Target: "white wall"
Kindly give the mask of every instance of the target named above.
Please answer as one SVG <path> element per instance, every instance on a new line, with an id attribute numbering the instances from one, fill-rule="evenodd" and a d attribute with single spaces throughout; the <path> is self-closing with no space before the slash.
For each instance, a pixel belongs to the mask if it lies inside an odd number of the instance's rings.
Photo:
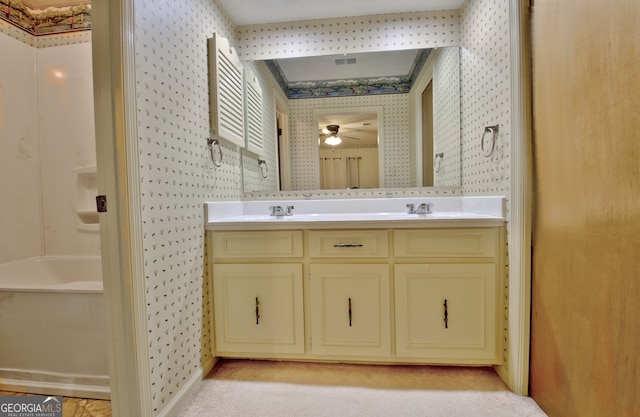
<path id="1" fill-rule="evenodd" d="M 85 41 L 77 44 L 36 48 L 13 38 L 9 30 L 0 34 L 0 54 L 12 58 L 0 61 L 0 218 L 0 262 L 46 255 L 100 255 L 99 233 L 78 230 L 76 226 L 75 191 L 72 173 L 75 168 L 96 165 L 91 58 L 91 45 Z"/>
<path id="2" fill-rule="evenodd" d="M 0 33 L 0 115 L 0 263 L 15 260 L 39 256 L 43 254 L 42 192 L 40 166 L 40 145 L 37 124 L 37 95 L 35 79 L 36 50 L 29 46 L 4 34 Z"/>
<path id="3" fill-rule="evenodd" d="M 37 49 L 37 75 L 39 128 L 42 153 L 42 179 L 44 203 L 44 232 L 46 255 L 100 255 L 99 235 L 98 231 L 84 231 L 77 227 L 78 218 L 76 212 L 76 182 L 73 174 L 75 169 L 96 165 L 93 97 L 91 43 L 66 45 Z"/>

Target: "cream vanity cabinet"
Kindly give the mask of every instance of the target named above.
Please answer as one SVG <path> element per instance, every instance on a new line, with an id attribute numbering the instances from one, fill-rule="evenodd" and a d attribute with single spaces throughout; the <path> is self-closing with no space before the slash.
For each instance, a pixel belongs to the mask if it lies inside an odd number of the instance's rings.
<path id="1" fill-rule="evenodd" d="M 379 357 L 388 358 L 391 354 L 390 329 L 390 267 L 387 261 L 388 255 L 388 230 L 329 230 L 325 231 L 310 231 L 308 235 L 310 264 L 311 336 L 311 354 L 359 357 Z"/>
<path id="2" fill-rule="evenodd" d="M 273 232 L 234 232 L 214 233 L 212 247 L 214 261 L 213 270 L 214 311 L 215 315 L 215 343 L 218 355 L 241 356 L 279 353 L 291 354 L 304 353 L 304 329 L 302 255 L 302 231 Z"/>
<path id="3" fill-rule="evenodd" d="M 502 302 L 502 277 L 504 269 L 503 227 L 433 228 L 236 231 L 210 231 L 214 298 L 216 356 L 361 361 L 393 363 L 496 364 L 500 362 Z"/>
<path id="4" fill-rule="evenodd" d="M 499 295 L 499 257 L 500 228 L 469 228 L 465 229 L 440 229 L 394 230 L 395 275 L 396 355 L 400 358 L 413 358 L 419 361 L 426 360 L 439 363 L 498 363 Z"/>

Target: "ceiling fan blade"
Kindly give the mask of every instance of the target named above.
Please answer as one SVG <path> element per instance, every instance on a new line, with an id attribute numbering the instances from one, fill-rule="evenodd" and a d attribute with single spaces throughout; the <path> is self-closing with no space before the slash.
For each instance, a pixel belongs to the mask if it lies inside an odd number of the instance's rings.
<path id="1" fill-rule="evenodd" d="M 367 130 L 369 129 L 356 129 L 346 128 L 344 129 L 340 129 L 341 134 L 342 133 L 359 132 L 371 132 L 375 130 L 376 129 Z"/>

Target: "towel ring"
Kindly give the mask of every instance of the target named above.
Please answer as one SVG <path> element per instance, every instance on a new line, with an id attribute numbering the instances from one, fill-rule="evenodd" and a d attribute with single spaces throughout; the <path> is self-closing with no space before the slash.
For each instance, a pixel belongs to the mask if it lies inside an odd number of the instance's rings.
<path id="1" fill-rule="evenodd" d="M 216 167 L 220 167 L 221 166 L 223 157 L 222 150 L 221 146 L 218 140 L 214 139 L 209 139 L 208 138 L 207 143 L 209 147 L 211 158 L 213 163 Z M 214 145 L 217 149 L 217 151 L 214 151 Z M 220 156 L 217 158 L 215 157 L 216 154 Z"/>
<path id="2" fill-rule="evenodd" d="M 444 153 L 442 152 L 438 153 L 436 153 L 434 159 L 434 171 L 435 173 L 439 173 L 441 164 L 441 162 L 443 159 Z"/>
<path id="3" fill-rule="evenodd" d="M 491 156 L 495 148 L 496 134 L 499 130 L 499 125 L 490 126 L 486 127 L 483 134 L 481 138 L 481 151 L 483 156 L 487 157 Z M 489 150 L 486 152 L 484 144 L 485 137 L 487 133 L 491 133 L 491 145 Z"/>
<path id="4" fill-rule="evenodd" d="M 263 178 L 267 178 L 269 173 L 268 168 L 267 162 L 265 160 L 259 159 L 258 162 L 258 164 L 260 168 L 261 174 Z"/>

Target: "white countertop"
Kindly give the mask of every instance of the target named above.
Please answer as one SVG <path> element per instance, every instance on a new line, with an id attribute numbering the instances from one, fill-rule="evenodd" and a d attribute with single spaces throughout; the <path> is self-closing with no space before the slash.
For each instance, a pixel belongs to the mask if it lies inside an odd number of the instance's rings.
<path id="1" fill-rule="evenodd" d="M 505 222 L 504 197 L 480 196 L 476 197 L 440 197 L 319 200 L 236 201 L 214 202 L 206 203 L 206 230 L 253 230 L 359 228 L 414 228 L 437 227 L 484 227 L 503 226 Z M 433 204 L 433 214 L 408 214 L 406 206 L 409 202 L 413 204 L 429 203 Z M 292 216 L 271 216 L 269 207 L 276 205 L 283 207 L 294 206 Z"/>

